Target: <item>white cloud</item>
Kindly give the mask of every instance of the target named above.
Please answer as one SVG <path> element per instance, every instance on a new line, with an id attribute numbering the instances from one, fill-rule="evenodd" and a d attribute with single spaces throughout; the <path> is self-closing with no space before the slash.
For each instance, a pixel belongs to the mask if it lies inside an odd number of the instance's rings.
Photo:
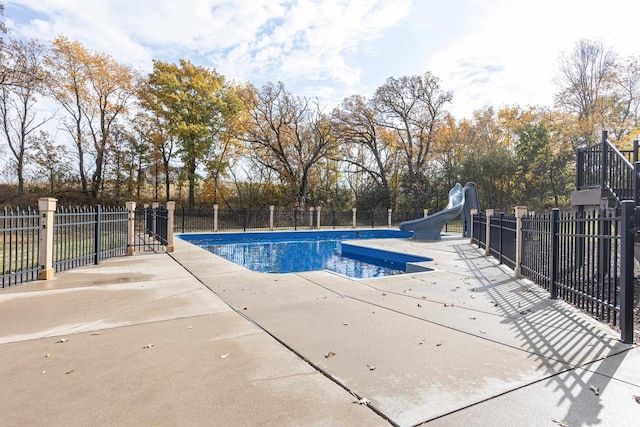
<path id="1" fill-rule="evenodd" d="M 469 30 L 451 43 L 440 47 L 432 57 L 425 61 L 429 69 L 442 78 L 443 84 L 454 89 L 453 111 L 458 116 L 470 116 L 471 112 L 486 105 L 498 107 L 511 104 L 552 106 L 555 88 L 553 81 L 557 71 L 559 58 L 562 53 L 571 50 L 577 41 L 583 38 L 603 41 L 606 46 L 624 55 L 638 53 L 638 47 L 631 44 L 637 39 L 633 22 L 634 17 L 640 16 L 640 3 L 621 0 L 613 0 L 606 3 L 593 0 L 575 0 L 563 1 L 541 0 L 534 2 L 527 0 L 486 0 L 476 2 L 481 8 Z"/>
<path id="2" fill-rule="evenodd" d="M 553 81 L 560 53 L 570 49 L 581 38 L 599 39 L 622 55 L 638 54 L 635 19 L 640 15 L 640 3 L 626 0 L 537 0 L 452 0 L 444 2 L 416 0 L 10 0 L 5 0 L 7 22 L 15 36 L 50 40 L 60 34 L 79 41 L 90 49 L 106 53 L 143 71 L 150 71 L 152 58 L 174 62 L 182 57 L 198 64 L 215 68 L 230 79 L 258 83 L 282 80 L 295 95 L 318 97 L 331 106 L 354 93 L 369 95 L 389 77 L 432 72 L 441 79 L 442 88 L 455 91 L 451 110 L 460 118 L 485 105 L 521 104 L 550 105 L 554 91 Z"/>
<path id="3" fill-rule="evenodd" d="M 83 0 L 8 0 L 6 4 L 16 10 L 26 8 L 37 19 L 14 23 L 14 34 L 49 40 L 60 34 L 79 41 L 93 50 L 104 52 L 142 69 L 149 70 L 152 58 L 170 61 L 186 58 L 200 64 L 213 67 L 230 78 L 237 80 L 248 80 L 260 83 L 270 80 L 283 80 L 286 84 L 307 81 L 332 81 L 339 85 L 353 86 L 361 79 L 361 70 L 345 61 L 345 54 L 355 52 L 361 43 L 380 37 L 384 30 L 394 25 L 408 13 L 411 0 L 301 0 L 287 1 L 259 0 L 245 1 L 223 0 L 113 0 L 96 2 Z"/>

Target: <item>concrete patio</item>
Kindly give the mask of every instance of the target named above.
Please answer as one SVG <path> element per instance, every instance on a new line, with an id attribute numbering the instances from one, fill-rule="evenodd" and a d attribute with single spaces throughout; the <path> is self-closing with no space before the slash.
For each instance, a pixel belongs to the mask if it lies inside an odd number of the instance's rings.
<path id="1" fill-rule="evenodd" d="M 434 271 L 363 280 L 350 279 L 325 271 L 290 274 L 253 273 L 177 238 L 173 254 L 145 255 L 113 259 L 94 266 L 61 273 L 54 280 L 31 283 L 0 291 L 0 411 L 4 425 L 390 425 L 494 426 L 531 425 L 638 425 L 640 406 L 633 396 L 640 396 L 640 349 L 618 342 L 618 334 L 561 301 L 549 299 L 545 291 L 527 281 L 512 279 L 512 272 L 482 254 L 465 239 L 450 237 L 436 243 L 401 239 L 365 240 L 356 244 L 433 257 Z"/>

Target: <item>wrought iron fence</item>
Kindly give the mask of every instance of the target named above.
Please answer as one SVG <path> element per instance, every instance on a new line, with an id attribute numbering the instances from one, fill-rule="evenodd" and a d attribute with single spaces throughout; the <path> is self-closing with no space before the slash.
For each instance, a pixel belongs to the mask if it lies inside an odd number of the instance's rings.
<path id="1" fill-rule="evenodd" d="M 577 212 L 561 213 L 557 216 L 558 226 L 557 243 L 553 242 L 558 248 L 554 266 L 556 270 L 553 275 L 557 282 L 558 296 L 601 320 L 617 325 L 620 308 L 619 303 L 620 275 L 620 251 L 621 235 L 620 224 L 621 218 L 616 210 L 605 210 L 601 212 L 593 211 L 582 213 Z"/>
<path id="2" fill-rule="evenodd" d="M 552 222 L 551 213 L 544 214 L 525 216 L 522 221 L 522 261 L 520 267 L 522 275 L 541 286 L 546 290 L 550 289 L 550 261 L 552 242 Z"/>
<path id="3" fill-rule="evenodd" d="M 168 210 L 163 206 L 146 206 L 148 207 L 137 208 L 135 212 L 134 237 L 133 246 L 136 252 L 165 252 L 168 238 Z"/>
<path id="4" fill-rule="evenodd" d="M 560 213 L 556 208 L 549 214 L 530 215 L 522 218 L 521 235 L 516 237 L 517 219 L 500 214 L 490 217 L 489 252 L 503 263 L 519 270 L 521 274 L 549 291 L 552 298 L 560 298 L 588 313 L 599 320 L 620 327 L 622 341 L 633 342 L 634 290 L 634 206 L 632 201 L 622 201 L 622 208 Z M 473 242 L 482 243 L 481 229 L 481 216 L 475 215 Z M 520 245 L 520 264 L 515 267 L 516 240 Z"/>
<path id="5" fill-rule="evenodd" d="M 513 269 L 515 267 L 516 251 L 516 220 L 515 215 L 507 215 L 503 213 L 490 216 L 490 225 L 489 252 L 502 263 Z"/>
<path id="6" fill-rule="evenodd" d="M 214 215 L 213 208 L 205 208 L 191 209 L 184 206 L 175 210 L 175 225 L 176 231 L 181 229 L 181 232 L 204 232 L 213 230 L 214 220 Z"/>
<path id="7" fill-rule="evenodd" d="M 353 212 L 351 211 L 322 210 L 321 211 L 321 226 L 331 227 L 332 229 L 339 228 L 345 228 L 352 227 Z"/>
<path id="8" fill-rule="evenodd" d="M 91 207 L 59 208 L 54 214 L 53 251 L 53 265 L 56 272 L 64 271 L 76 267 L 99 263 L 103 259 L 125 255 L 127 246 L 127 228 L 128 214 L 125 208 L 103 208 L 99 205 Z"/>
<path id="9" fill-rule="evenodd" d="M 198 208 L 191 209 L 184 207 L 175 210 L 175 231 L 182 232 L 244 231 L 271 230 L 271 212 L 269 208 L 257 209 L 228 209 Z M 319 215 L 321 228 L 340 228 L 353 226 L 353 211 L 339 211 L 326 209 L 302 210 L 275 208 L 273 212 L 273 229 L 300 229 L 317 228 Z M 389 215 L 388 210 L 379 209 L 377 210 L 357 210 L 356 215 L 356 227 L 389 227 Z M 393 227 L 407 219 L 413 219 L 423 217 L 423 211 L 417 212 L 402 211 L 404 212 L 392 212 L 391 223 Z M 454 232 L 461 232 L 463 226 L 460 221 L 452 221 L 446 225 L 445 231 Z"/>
<path id="10" fill-rule="evenodd" d="M 473 223 L 472 242 L 478 245 L 478 247 L 485 249 L 486 247 L 486 230 L 487 218 L 484 212 L 479 212 L 474 214 L 472 218 Z"/>
<path id="11" fill-rule="evenodd" d="M 11 210 L 5 207 L 0 216 L 0 231 L 2 235 L 0 245 L 2 268 L 1 282 L 2 288 L 37 279 L 39 270 L 39 240 L 40 218 L 38 210 L 16 208 Z"/>
<path id="12" fill-rule="evenodd" d="M 416 219 L 424 217 L 424 210 L 414 210 L 412 211 L 407 210 L 403 211 L 392 211 L 392 225 L 398 226 L 402 222 Z"/>

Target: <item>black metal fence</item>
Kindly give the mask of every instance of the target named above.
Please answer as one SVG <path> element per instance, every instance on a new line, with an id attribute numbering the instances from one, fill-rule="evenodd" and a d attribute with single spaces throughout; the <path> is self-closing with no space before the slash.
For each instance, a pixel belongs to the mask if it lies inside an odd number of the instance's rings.
<path id="1" fill-rule="evenodd" d="M 169 227 L 168 222 L 168 211 L 166 207 L 162 206 L 138 207 L 135 212 L 135 220 L 134 227 L 133 246 L 136 252 L 152 252 L 154 253 L 166 251 L 168 240 Z M 194 224 L 199 224 L 195 220 Z"/>
<path id="2" fill-rule="evenodd" d="M 52 225 L 50 242 L 46 248 L 40 246 L 40 241 L 44 237 L 47 212 L 29 209 L 24 210 L 4 208 L 0 215 L 0 250 L 1 272 L 0 279 L 3 288 L 32 280 L 36 280 L 45 267 L 41 263 L 41 252 L 48 249 L 52 270 L 58 272 L 77 267 L 98 263 L 104 259 L 126 255 L 128 242 L 128 210 L 123 207 L 104 207 L 97 205 L 92 207 L 58 208 L 55 212 L 50 211 Z M 166 208 L 163 208 L 165 213 L 164 228 L 159 229 L 160 233 L 164 233 L 166 246 L 167 227 L 166 222 Z"/>
<path id="3" fill-rule="evenodd" d="M 97 205 L 92 207 L 60 208 L 54 213 L 53 260 L 53 265 L 56 272 L 63 271 L 84 265 L 97 264 L 103 259 L 125 255 L 127 248 L 127 228 L 128 214 L 125 208 L 105 208 Z"/>
<path id="4" fill-rule="evenodd" d="M 477 244 L 481 248 L 486 249 L 486 230 L 487 218 L 484 212 L 478 212 L 477 214 L 473 215 L 472 220 L 473 224 L 472 229 L 472 243 Z"/>
<path id="5" fill-rule="evenodd" d="M 493 215 L 489 218 L 490 226 L 489 252 L 502 263 L 513 269 L 515 268 L 516 248 L 516 219 L 515 215 L 507 215 L 503 213 Z"/>
<path id="6" fill-rule="evenodd" d="M 516 265 L 516 217 L 501 214 L 493 215 L 490 219 L 489 252 L 503 263 L 519 271 L 524 276 L 548 290 L 552 298 L 561 298 L 602 321 L 620 327 L 622 341 L 633 342 L 634 278 L 634 207 L 632 201 L 624 201 L 621 208 L 560 213 L 556 208 L 550 214 L 532 215 L 522 218 L 520 242 L 520 264 Z M 479 245 L 486 244 L 486 236 L 481 235 L 483 215 L 474 215 L 473 241 Z"/>
<path id="7" fill-rule="evenodd" d="M 37 279 L 40 268 L 39 263 L 39 240 L 40 218 L 38 210 L 14 208 L 10 209 L 6 208 L 0 214 L 0 228 L 1 236 L 0 247 L 2 266 L 1 284 L 2 288 Z"/>
<path id="8" fill-rule="evenodd" d="M 213 208 L 192 208 L 181 207 L 175 210 L 175 232 L 199 232 L 228 231 L 244 231 L 267 230 L 271 229 L 271 213 L 269 209 L 217 209 L 217 225 L 215 219 L 216 213 Z M 319 214 L 321 228 L 344 228 L 353 226 L 353 211 L 339 211 L 327 209 L 301 211 L 303 210 L 275 208 L 273 212 L 273 229 L 305 229 L 317 227 Z M 357 210 L 356 215 L 356 227 L 389 227 L 389 214 L 387 210 Z M 403 212 L 392 212 L 391 225 L 396 226 L 402 221 L 423 217 L 423 211 L 417 212 L 401 211 Z M 454 220 L 446 225 L 445 231 L 454 232 L 459 232 L 463 229 L 460 221 Z"/>
<path id="9" fill-rule="evenodd" d="M 522 261 L 520 266 L 520 270 L 523 276 L 528 278 L 548 291 L 550 288 L 550 261 L 553 238 L 552 235 L 552 218 L 550 213 L 544 214 L 526 216 L 522 220 Z"/>

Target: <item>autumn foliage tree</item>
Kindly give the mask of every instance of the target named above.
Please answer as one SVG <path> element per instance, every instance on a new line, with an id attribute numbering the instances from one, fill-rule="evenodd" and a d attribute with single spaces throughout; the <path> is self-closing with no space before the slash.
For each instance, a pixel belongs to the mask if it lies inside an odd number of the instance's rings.
<path id="1" fill-rule="evenodd" d="M 224 132 L 228 120 L 241 109 L 241 104 L 225 78 L 214 70 L 195 65 L 185 60 L 180 60 L 178 65 L 154 60 L 153 69 L 147 79 L 147 84 L 143 98 L 143 105 L 165 123 L 171 136 L 175 137 L 179 145 L 179 152 L 186 171 L 189 189 L 188 202 L 190 207 L 194 206 L 196 185 L 199 178 L 198 168 L 211 152 L 220 142 L 219 137 Z"/>

